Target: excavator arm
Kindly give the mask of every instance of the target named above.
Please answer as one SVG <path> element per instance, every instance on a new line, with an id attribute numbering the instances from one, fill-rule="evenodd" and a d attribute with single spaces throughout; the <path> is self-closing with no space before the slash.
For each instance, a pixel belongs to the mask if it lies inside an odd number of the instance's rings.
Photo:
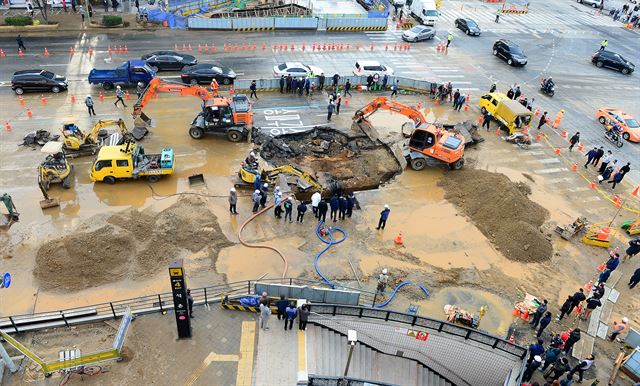
<path id="1" fill-rule="evenodd" d="M 198 97 L 203 101 L 207 101 L 214 98 L 214 94 L 202 86 L 194 85 L 187 85 L 179 83 L 171 82 L 166 81 L 160 78 L 154 78 L 149 83 L 147 87 L 143 92 L 134 106 L 133 115 L 134 121 L 139 117 L 148 123 L 149 119 L 142 111 L 149 101 L 155 97 L 159 92 L 174 93 L 182 96 L 189 95 Z"/>
<path id="2" fill-rule="evenodd" d="M 94 126 L 91 131 L 87 136 L 84 142 L 87 142 L 87 138 L 90 142 L 96 143 L 100 130 L 107 127 L 113 126 L 117 126 L 121 134 L 125 136 L 129 133 L 125 123 L 123 119 L 119 119 L 117 120 L 99 120 Z"/>
<path id="3" fill-rule="evenodd" d="M 401 114 L 409 118 L 414 122 L 416 127 L 426 123 L 426 119 L 422 113 L 416 109 L 398 102 L 390 100 L 383 96 L 376 98 L 368 104 L 356 111 L 353 119 L 359 122 L 364 120 L 381 108 L 387 110 Z"/>

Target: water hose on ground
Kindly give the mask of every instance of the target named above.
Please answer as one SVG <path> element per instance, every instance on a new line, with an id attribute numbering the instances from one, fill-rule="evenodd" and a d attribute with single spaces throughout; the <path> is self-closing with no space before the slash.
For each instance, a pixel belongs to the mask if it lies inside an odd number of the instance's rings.
<path id="1" fill-rule="evenodd" d="M 245 241 L 242 237 L 242 232 L 246 225 L 247 225 L 258 216 L 265 212 L 274 207 L 274 203 L 268 205 L 264 208 L 256 213 L 255 213 L 243 223 L 240 227 L 238 231 L 238 238 L 241 244 L 249 248 L 256 248 L 267 249 L 271 250 L 275 252 L 280 256 L 284 263 L 284 268 L 282 274 L 282 278 L 285 278 L 288 268 L 288 262 L 285 256 L 281 251 L 274 247 L 267 244 L 252 244 Z"/>
<path id="2" fill-rule="evenodd" d="M 396 287 L 389 298 L 383 303 L 378 305 L 374 305 L 374 308 L 382 308 L 388 305 L 392 300 L 396 294 L 399 289 L 407 285 L 414 285 L 418 287 L 428 298 L 430 295 L 429 291 L 422 285 L 420 284 L 416 284 L 412 282 L 403 282 L 396 286 Z"/>
<path id="3" fill-rule="evenodd" d="M 347 234 L 343 229 L 335 227 L 328 227 L 328 240 L 320 234 L 320 230 L 325 223 L 322 221 L 318 223 L 315 231 L 317 236 L 323 243 L 327 244 L 325 248 L 316 255 L 314 263 L 315 269 L 317 273 L 333 290 L 337 287 L 320 272 L 318 264 L 319 259 L 321 255 L 325 252 L 333 245 L 338 244 L 342 242 L 347 238 Z M 336 240 L 333 236 L 334 231 L 341 233 L 342 237 Z"/>

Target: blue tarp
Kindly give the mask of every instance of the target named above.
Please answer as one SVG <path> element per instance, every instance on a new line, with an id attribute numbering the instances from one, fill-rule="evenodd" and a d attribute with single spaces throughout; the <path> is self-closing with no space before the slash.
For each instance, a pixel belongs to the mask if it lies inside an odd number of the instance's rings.
<path id="1" fill-rule="evenodd" d="M 259 298 L 257 297 L 243 297 L 239 299 L 241 305 L 246 307 L 251 306 L 257 306 L 259 303 Z"/>
<path id="2" fill-rule="evenodd" d="M 151 22 L 161 22 L 167 21 L 169 28 L 174 29 L 187 29 L 187 22 L 186 17 L 184 17 L 161 11 L 162 10 L 155 10 L 148 10 L 148 20 Z"/>

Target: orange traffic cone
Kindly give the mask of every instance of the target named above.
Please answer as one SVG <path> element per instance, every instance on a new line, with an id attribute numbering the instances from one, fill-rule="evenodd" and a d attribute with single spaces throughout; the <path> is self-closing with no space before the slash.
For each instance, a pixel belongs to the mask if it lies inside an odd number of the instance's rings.
<path id="1" fill-rule="evenodd" d="M 43 95 L 41 95 L 41 102 L 44 106 L 45 105 L 47 104 L 47 100 L 45 96 Z"/>
<path id="2" fill-rule="evenodd" d="M 192 48 L 190 43 L 189 42 L 188 47 L 189 52 L 193 52 L 193 48 Z"/>
<path id="3" fill-rule="evenodd" d="M 577 171 L 577 166 L 578 165 L 574 164 L 571 166 L 571 170 L 573 171 Z"/>
<path id="4" fill-rule="evenodd" d="M 215 53 L 216 51 L 216 47 L 214 43 L 212 43 L 211 49 L 211 53 Z"/>
<path id="5" fill-rule="evenodd" d="M 465 104 L 464 110 L 465 112 L 469 110 L 469 105 L 467 104 Z"/>
<path id="6" fill-rule="evenodd" d="M 126 44 L 124 47 L 124 53 L 128 53 L 128 48 Z"/>
<path id="7" fill-rule="evenodd" d="M 186 46 L 183 42 L 182 51 L 185 52 L 186 52 Z"/>
<path id="8" fill-rule="evenodd" d="M 33 115 L 30 109 L 28 107 L 26 112 L 28 117 L 28 118 L 32 118 Z"/>
<path id="9" fill-rule="evenodd" d="M 201 53 L 202 53 L 202 48 L 201 44 L 198 44 L 198 52 Z"/>
<path id="10" fill-rule="evenodd" d="M 346 95 L 345 97 L 345 106 L 348 106 L 349 104 L 349 99 Z M 635 193 L 636 191 L 636 196 L 637 194 L 638 188 L 636 188 Z"/>
<path id="11" fill-rule="evenodd" d="M 535 140 L 538 141 L 542 140 L 541 139 L 541 135 L 539 134 L 538 134 L 535 136 Z"/>
<path id="12" fill-rule="evenodd" d="M 596 184 L 595 181 L 591 181 L 590 183 L 590 187 L 591 189 L 595 189 L 596 188 Z"/>
<path id="13" fill-rule="evenodd" d="M 24 100 L 22 96 L 19 96 L 19 102 L 21 106 L 25 106 L 25 104 Z"/>
<path id="14" fill-rule="evenodd" d="M 6 121 L 5 126 L 5 130 L 7 131 L 11 131 L 11 129 L 12 129 L 10 124 L 9 121 Z"/>
<path id="15" fill-rule="evenodd" d="M 71 95 L 71 102 L 73 105 L 76 101 L 76 99 L 75 95 Z"/>
<path id="16" fill-rule="evenodd" d="M 497 136 L 501 136 L 501 129 L 498 127 L 496 130 L 496 134 Z"/>
<path id="17" fill-rule="evenodd" d="M 555 154 L 559 155 L 561 151 L 561 149 L 559 148 L 555 148 L 554 151 Z"/>
<path id="18" fill-rule="evenodd" d="M 582 152 L 584 147 L 582 143 L 579 143 L 578 147 L 578 151 L 581 152 Z"/>
<path id="19" fill-rule="evenodd" d="M 125 99 L 127 100 L 131 100 L 131 97 L 128 91 L 125 91 Z"/>
<path id="20" fill-rule="evenodd" d="M 89 57 L 91 58 L 93 53 L 93 51 L 92 47 L 89 47 L 88 52 Z"/>
<path id="21" fill-rule="evenodd" d="M 631 195 L 635 196 L 637 197 L 639 193 L 639 190 L 640 186 L 636 186 L 636 188 L 632 191 Z"/>
<path id="22" fill-rule="evenodd" d="M 440 98 L 436 98 L 434 102 L 435 105 L 439 105 L 440 104 L 439 99 Z"/>
<path id="23" fill-rule="evenodd" d="M 19 48 L 18 51 L 18 55 L 19 57 L 23 57 L 24 55 L 22 49 Z"/>
<path id="24" fill-rule="evenodd" d="M 45 46 L 44 50 L 44 54 L 42 54 L 46 57 L 50 57 L 48 56 L 50 55 L 47 48 Z"/>
<path id="25" fill-rule="evenodd" d="M 103 102 L 105 98 L 103 92 L 101 91 L 99 95 L 99 99 L 102 103 Z"/>
<path id="26" fill-rule="evenodd" d="M 564 138 L 566 138 L 568 134 L 567 135 L 567 130 L 565 129 L 564 128 L 561 132 L 561 136 Z"/>
<path id="27" fill-rule="evenodd" d="M 398 232 L 400 233 L 394 238 L 394 243 L 398 245 L 403 245 L 404 241 L 402 232 Z"/>
<path id="28" fill-rule="evenodd" d="M 540 110 L 537 108 L 536 107 L 535 115 L 537 118 L 540 114 Z"/>
<path id="29" fill-rule="evenodd" d="M 235 87 L 231 86 L 229 92 L 231 93 L 229 94 L 234 94 L 235 92 L 234 88 Z"/>
<path id="30" fill-rule="evenodd" d="M 5 52 L 1 49 L 0 50 L 0 58 L 5 58 L 6 56 Z"/>

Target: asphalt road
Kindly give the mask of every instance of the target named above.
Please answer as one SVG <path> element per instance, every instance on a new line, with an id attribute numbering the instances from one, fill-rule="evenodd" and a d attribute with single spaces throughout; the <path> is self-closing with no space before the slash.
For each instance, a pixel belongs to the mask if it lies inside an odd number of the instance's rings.
<path id="1" fill-rule="evenodd" d="M 622 149 L 617 149 L 604 139 L 602 126 L 594 119 L 597 107 L 606 106 L 620 108 L 640 119 L 640 81 L 637 72 L 629 76 L 593 66 L 590 61 L 591 54 L 598 49 L 601 39 L 609 39 L 609 49 L 619 53 L 640 66 L 639 34 L 624 28 L 609 17 L 594 15 L 594 9 L 567 0 L 553 3 L 532 0 L 531 11 L 525 15 L 503 15 L 499 23 L 494 23 L 496 5 L 476 2 L 445 2 L 441 19 L 436 27 L 438 35 L 435 41 L 412 44 L 409 51 L 393 51 L 394 44 L 401 42 L 401 32 L 393 26 L 388 31 L 339 33 L 319 32 L 281 32 L 239 33 L 180 31 L 160 31 L 126 34 L 90 34 L 80 33 L 61 36 L 25 36 L 26 57 L 18 58 L 14 36 L 0 36 L 0 46 L 8 55 L 0 60 L 0 101 L 3 106 L 11 106 L 0 113 L 3 123 L 8 120 L 26 119 L 24 110 L 12 108 L 16 105 L 15 97 L 8 86 L 12 73 L 19 69 L 38 67 L 66 75 L 70 81 L 70 93 L 81 99 L 87 94 L 97 94 L 100 88 L 88 84 L 85 79 L 92 68 L 110 68 L 127 59 L 139 58 L 142 54 L 159 49 L 172 49 L 190 43 L 200 62 L 218 62 L 234 69 L 241 78 L 270 77 L 274 65 L 287 61 L 300 61 L 321 67 L 326 74 L 350 74 L 357 59 L 375 59 L 395 69 L 396 74 L 440 82 L 449 81 L 476 100 L 495 81 L 502 92 L 511 84 L 520 84 L 525 96 L 535 99 L 534 106 L 553 115 L 561 109 L 567 110 L 563 124 L 571 134 L 580 130 L 585 146 L 601 145 L 614 151 L 620 162 L 631 162 L 633 171 L 627 179 L 640 183 L 640 144 L 626 143 Z M 492 43 L 499 38 L 508 38 L 521 46 L 529 58 L 529 63 L 523 68 L 510 67 L 491 54 Z M 314 110 L 305 114 L 324 114 L 324 106 L 306 103 L 286 105 L 290 111 L 283 113 L 266 108 L 257 115 L 257 120 L 273 128 L 274 135 L 305 106 L 312 105 Z M 454 19 L 462 16 L 475 18 L 483 30 L 481 37 L 469 37 L 453 27 Z M 551 99 L 538 92 L 539 78 L 552 75 L 557 85 L 556 95 Z M 350 45 L 350 51 L 312 51 L 313 42 Z M 257 46 L 257 51 L 222 52 L 222 44 L 244 44 Z M 454 34 L 452 45 L 445 53 L 436 51 L 437 40 L 446 36 L 448 30 Z M 106 48 L 126 44 L 129 53 L 109 57 Z M 217 53 L 197 52 L 198 44 L 216 45 Z M 274 44 L 296 44 L 296 50 L 271 50 Z M 37 103 L 39 95 L 24 96 L 27 103 Z M 162 72 L 161 77 L 173 78 L 179 74 Z M 53 54 L 49 57 L 42 56 L 45 47 Z M 73 46 L 76 54 L 69 56 L 69 48 Z M 91 58 L 87 53 L 89 46 L 93 51 Z M 51 101 L 63 96 L 50 96 Z M 303 42 L 306 51 L 300 50 Z"/>

